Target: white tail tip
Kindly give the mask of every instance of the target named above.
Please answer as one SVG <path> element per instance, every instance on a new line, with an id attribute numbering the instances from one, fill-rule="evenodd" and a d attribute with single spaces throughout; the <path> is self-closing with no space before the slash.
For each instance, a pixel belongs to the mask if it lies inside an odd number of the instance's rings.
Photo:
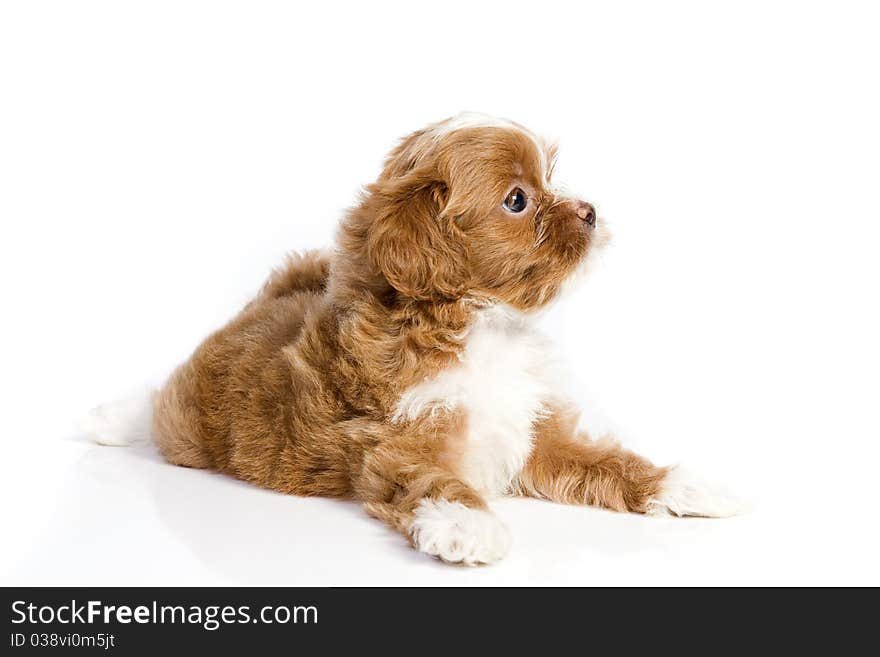
<path id="1" fill-rule="evenodd" d="M 151 435 L 152 415 L 152 393 L 145 393 L 102 405 L 91 410 L 81 423 L 81 429 L 97 444 L 112 446 L 125 446 L 148 441 Z"/>

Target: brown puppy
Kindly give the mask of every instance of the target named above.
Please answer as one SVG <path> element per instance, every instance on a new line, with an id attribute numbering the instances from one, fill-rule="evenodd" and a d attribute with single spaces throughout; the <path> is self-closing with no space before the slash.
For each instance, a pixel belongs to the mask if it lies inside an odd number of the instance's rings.
<path id="1" fill-rule="evenodd" d="M 335 253 L 294 255 L 269 278 L 262 291 L 225 327 L 208 338 L 153 398 L 153 437 L 167 461 L 184 466 L 213 469 L 284 493 L 361 499 L 367 511 L 403 533 L 417 549 L 450 562 L 487 563 L 502 558 L 510 546 L 507 530 L 488 510 L 487 498 L 515 493 L 640 513 L 656 510 L 682 515 L 724 516 L 736 510 L 731 500 L 679 471 L 657 466 L 607 440 L 595 441 L 577 428 L 578 411 L 559 387 L 546 343 L 532 328 L 529 316 L 552 300 L 607 238 L 592 205 L 560 193 L 551 183 L 554 151 L 521 125 L 467 113 L 409 135 L 390 155 L 381 174 L 341 223 Z M 122 443 L 117 424 L 94 429 L 100 442 Z"/>

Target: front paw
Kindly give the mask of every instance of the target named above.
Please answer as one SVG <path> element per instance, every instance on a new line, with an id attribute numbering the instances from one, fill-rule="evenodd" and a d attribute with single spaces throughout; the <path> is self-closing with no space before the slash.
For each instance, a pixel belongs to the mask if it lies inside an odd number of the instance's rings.
<path id="1" fill-rule="evenodd" d="M 458 502 L 425 499 L 420 502 L 408 531 L 416 549 L 450 563 L 461 563 L 467 565 L 489 564 L 498 561 L 506 555 L 510 546 L 510 534 L 505 525 L 489 512 L 470 508 Z"/>
<path id="2" fill-rule="evenodd" d="M 720 486 L 709 483 L 679 466 L 675 466 L 668 471 L 661 484 L 659 491 L 647 504 L 647 513 L 653 515 L 665 515 L 707 517 L 727 517 L 739 514 L 747 510 L 746 504 Z"/>

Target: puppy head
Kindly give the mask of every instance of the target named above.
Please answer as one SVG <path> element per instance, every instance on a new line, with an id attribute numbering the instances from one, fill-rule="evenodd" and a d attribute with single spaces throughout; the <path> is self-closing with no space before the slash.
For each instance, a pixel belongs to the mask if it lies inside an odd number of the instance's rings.
<path id="1" fill-rule="evenodd" d="M 561 192 L 551 182 L 555 150 L 517 123 L 466 113 L 431 126 L 406 137 L 390 155 L 377 182 L 370 186 L 363 204 L 349 216 L 348 233 L 360 235 L 368 265 L 400 295 L 419 300 L 452 301 L 469 295 L 501 301 L 528 312 L 549 302 L 590 253 L 606 239 L 602 225 L 591 205 Z"/>

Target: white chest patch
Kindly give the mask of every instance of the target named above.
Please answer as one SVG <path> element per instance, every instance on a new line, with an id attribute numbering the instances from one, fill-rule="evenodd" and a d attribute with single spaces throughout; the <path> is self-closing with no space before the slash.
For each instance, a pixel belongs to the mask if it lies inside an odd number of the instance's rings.
<path id="1" fill-rule="evenodd" d="M 521 470 L 533 446 L 533 422 L 545 411 L 545 405 L 553 396 L 553 384 L 548 347 L 543 337 L 532 328 L 526 317 L 509 307 L 495 306 L 479 312 L 469 331 L 459 364 L 407 390 L 397 404 L 393 420 L 414 419 L 424 414 L 450 411 L 456 409 L 464 411 L 467 417 L 465 441 L 457 473 L 468 483 L 483 494 L 491 497 L 503 494 Z"/>

